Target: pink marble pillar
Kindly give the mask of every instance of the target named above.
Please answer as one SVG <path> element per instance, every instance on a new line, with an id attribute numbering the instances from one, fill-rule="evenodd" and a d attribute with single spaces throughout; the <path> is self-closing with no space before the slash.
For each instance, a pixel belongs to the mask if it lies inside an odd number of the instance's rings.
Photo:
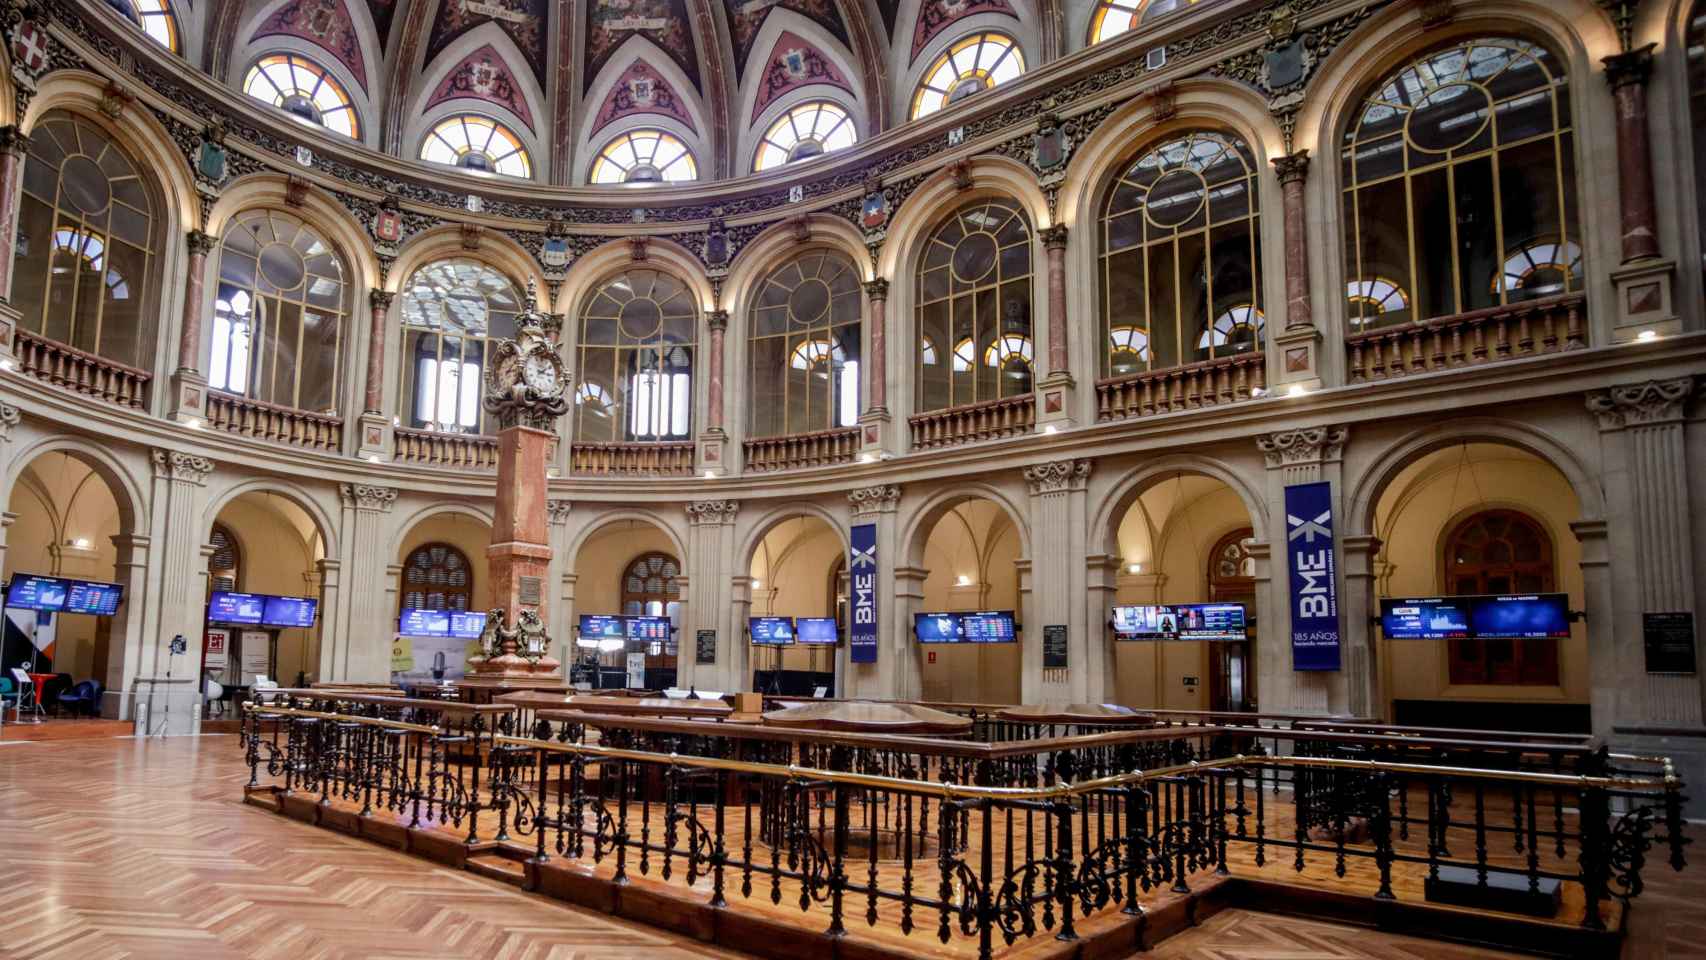
<path id="1" fill-rule="evenodd" d="M 1306 209 L 1305 186 L 1309 165 L 1308 150 L 1300 150 L 1295 153 L 1274 158 L 1272 162 L 1282 188 L 1286 302 L 1285 329 L 1308 328 L 1314 324 L 1309 288 L 1309 262 L 1306 229 Z"/>
<path id="2" fill-rule="evenodd" d="M 877 278 L 863 284 L 869 305 L 870 356 L 866 358 L 869 396 L 868 409 L 874 411 L 886 410 L 886 306 L 889 284 L 886 279 Z"/>
<path id="3" fill-rule="evenodd" d="M 216 243 L 216 238 L 197 229 L 187 233 L 188 264 L 186 269 L 185 296 L 179 349 L 179 372 L 198 372 L 202 322 L 203 296 L 206 260 Z"/>
<path id="4" fill-rule="evenodd" d="M 1647 98 L 1647 83 L 1651 72 L 1654 43 L 1603 59 L 1607 81 L 1612 89 L 1616 110 L 1623 262 L 1657 258 L 1660 252 L 1656 230 L 1656 215 L 1651 163 Z"/>
<path id="5" fill-rule="evenodd" d="M 19 171 L 29 145 L 29 138 L 14 125 L 0 127 L 0 299 L 9 299 L 15 252 L 14 248 L 21 186 Z"/>
<path id="6" fill-rule="evenodd" d="M 1047 288 L 1049 311 L 1048 357 L 1050 375 L 1065 374 L 1069 369 L 1067 332 L 1068 324 L 1065 272 L 1065 255 L 1068 238 L 1068 228 L 1062 224 L 1055 224 L 1042 230 L 1040 234 L 1045 246 L 1047 269 Z"/>
<path id="7" fill-rule="evenodd" d="M 724 423 L 724 342 L 728 319 L 727 311 L 719 309 L 711 312 L 706 320 L 709 329 L 708 388 L 708 430 L 722 431 Z"/>
<path id="8" fill-rule="evenodd" d="M 373 288 L 370 292 L 370 327 L 365 384 L 364 411 L 370 414 L 382 414 L 383 375 L 388 313 L 396 293 Z"/>

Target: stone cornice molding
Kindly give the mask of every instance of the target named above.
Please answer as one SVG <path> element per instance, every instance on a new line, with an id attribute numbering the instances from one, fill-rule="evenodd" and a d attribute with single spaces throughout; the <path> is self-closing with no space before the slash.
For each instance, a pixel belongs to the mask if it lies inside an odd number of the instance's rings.
<path id="1" fill-rule="evenodd" d="M 895 512 L 901 493 L 901 487 L 897 484 L 881 484 L 849 490 L 846 495 L 855 518 Z"/>
<path id="2" fill-rule="evenodd" d="M 1277 177 L 1281 185 L 1295 181 L 1304 181 L 1307 177 L 1310 164 L 1309 150 L 1301 149 L 1288 155 L 1276 156 L 1271 161 Z"/>
<path id="3" fill-rule="evenodd" d="M 684 509 L 688 519 L 693 526 L 710 525 L 733 525 L 739 506 L 738 500 L 706 500 L 689 502 Z"/>
<path id="4" fill-rule="evenodd" d="M 194 484 L 200 486 L 205 484 L 208 477 L 214 469 L 214 463 L 206 458 L 177 451 L 157 449 L 150 452 L 156 477 Z"/>
<path id="5" fill-rule="evenodd" d="M 16 407 L 0 401 L 0 442 L 9 441 L 11 429 L 19 425 L 21 421 L 21 411 Z"/>
<path id="6" fill-rule="evenodd" d="M 217 245 L 217 238 L 200 230 L 191 230 L 186 233 L 186 243 L 190 256 L 204 256 L 212 252 Z"/>
<path id="7" fill-rule="evenodd" d="M 889 294 L 889 280 L 879 277 L 864 283 L 864 290 L 868 298 L 873 301 L 886 301 Z"/>
<path id="8" fill-rule="evenodd" d="M 1334 461 L 1342 457 L 1343 446 L 1348 437 L 1348 428 L 1344 426 L 1319 426 L 1260 435 L 1256 439 L 1257 445 L 1264 455 L 1267 466 L 1271 468 L 1301 464 Z"/>
<path id="9" fill-rule="evenodd" d="M 1596 415 L 1601 431 L 1610 431 L 1632 426 L 1647 426 L 1681 421 L 1694 384 L 1692 376 L 1665 380 L 1653 380 L 1589 392 L 1586 402 L 1588 410 Z"/>
<path id="10" fill-rule="evenodd" d="M 371 308 L 381 312 L 388 311 L 392 306 L 397 295 L 394 291 L 375 288 L 370 290 L 369 299 Z"/>
<path id="11" fill-rule="evenodd" d="M 1628 85 L 1644 85 L 1649 81 L 1653 66 L 1653 54 L 1657 43 L 1649 44 L 1617 54 L 1602 57 L 1605 79 L 1613 91 Z"/>
<path id="12" fill-rule="evenodd" d="M 1043 241 L 1045 249 L 1066 248 L 1068 241 L 1069 230 L 1066 225 L 1061 223 L 1055 223 L 1038 231 L 1038 236 Z"/>
<path id="13" fill-rule="evenodd" d="M 547 501 L 546 508 L 548 524 L 560 526 L 567 523 L 572 513 L 572 501 L 561 499 L 552 499 Z"/>
<path id="14" fill-rule="evenodd" d="M 728 310 L 723 309 L 718 309 L 707 312 L 706 317 L 707 328 L 714 331 L 725 331 L 729 322 Z"/>
<path id="15" fill-rule="evenodd" d="M 388 513 L 398 498 L 399 492 L 396 488 L 370 484 L 346 483 L 339 486 L 341 500 L 345 506 L 351 506 L 359 510 Z"/>
<path id="16" fill-rule="evenodd" d="M 1028 466 L 1023 469 L 1023 474 L 1032 496 L 1045 494 L 1066 492 L 1070 490 L 1083 489 L 1091 472 L 1093 461 L 1085 459 L 1055 461 Z"/>

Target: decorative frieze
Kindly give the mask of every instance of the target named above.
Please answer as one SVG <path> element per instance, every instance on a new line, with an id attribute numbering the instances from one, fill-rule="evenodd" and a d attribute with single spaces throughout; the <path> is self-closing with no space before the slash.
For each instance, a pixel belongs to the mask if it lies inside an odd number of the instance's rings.
<path id="1" fill-rule="evenodd" d="M 0 401 L 0 442 L 9 441 L 12 428 L 18 426 L 21 421 L 20 409 Z"/>
<path id="2" fill-rule="evenodd" d="M 548 500 L 546 506 L 548 524 L 555 526 L 560 526 L 567 523 L 572 513 L 572 502 L 568 500 Z"/>
<path id="3" fill-rule="evenodd" d="M 1268 467 L 1273 468 L 1294 465 L 1339 460 L 1342 456 L 1343 446 L 1348 437 L 1348 428 L 1344 426 L 1317 426 L 1257 436 L 1257 447 L 1263 452 Z"/>
<path id="4" fill-rule="evenodd" d="M 1081 489 L 1086 483 L 1091 472 L 1093 461 L 1086 459 L 1076 459 L 1050 462 L 1028 466 L 1023 469 L 1023 475 L 1032 496 L 1064 492 L 1074 489 Z"/>
<path id="5" fill-rule="evenodd" d="M 901 487 L 895 484 L 884 484 L 854 489 L 847 492 L 847 497 L 855 517 L 864 517 L 894 511 L 901 495 Z"/>
<path id="6" fill-rule="evenodd" d="M 691 525 L 711 525 L 734 524 L 739 505 L 738 501 L 730 500 L 691 501 L 685 508 L 687 517 Z"/>
<path id="7" fill-rule="evenodd" d="M 398 497 L 399 491 L 395 488 L 369 484 L 340 484 L 340 496 L 344 505 L 360 510 L 378 512 L 389 512 Z"/>
<path id="8" fill-rule="evenodd" d="M 1692 392 L 1693 378 L 1684 377 L 1666 380 L 1651 380 L 1636 384 L 1618 386 L 1589 393 L 1586 401 L 1588 410 L 1596 415 L 1601 429 L 1608 431 L 1633 426 L 1653 425 L 1681 421 L 1686 403 Z"/>
<path id="9" fill-rule="evenodd" d="M 214 468 L 213 462 L 203 457 L 176 451 L 157 449 L 150 451 L 156 477 L 202 485 L 204 485 Z"/>

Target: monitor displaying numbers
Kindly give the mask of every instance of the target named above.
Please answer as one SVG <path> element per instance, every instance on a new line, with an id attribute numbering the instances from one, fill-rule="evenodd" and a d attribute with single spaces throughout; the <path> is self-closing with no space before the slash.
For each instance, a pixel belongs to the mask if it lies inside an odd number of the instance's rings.
<path id="1" fill-rule="evenodd" d="M 753 617 L 748 620 L 752 643 L 759 645 L 791 645 L 794 641 L 794 625 L 791 618 L 779 617 Z"/>
<path id="2" fill-rule="evenodd" d="M 671 635 L 671 621 L 666 617 L 640 616 L 626 617 L 626 635 L 629 639 L 647 642 L 667 643 Z"/>
<path id="3" fill-rule="evenodd" d="M 209 600 L 207 618 L 210 623 L 253 625 L 261 625 L 264 614 L 265 597 L 261 595 L 222 591 L 215 591 Z"/>
<path id="4" fill-rule="evenodd" d="M 959 615 L 952 613 L 916 613 L 915 618 L 915 635 L 920 643 L 956 643 L 962 640 Z"/>
<path id="5" fill-rule="evenodd" d="M 1570 636 L 1568 598 L 1564 593 L 1518 595 L 1467 595 L 1421 598 L 1395 598 L 1380 600 L 1380 620 L 1383 633 L 1389 639 L 1561 639 Z"/>
<path id="6" fill-rule="evenodd" d="M 797 618 L 796 623 L 796 634 L 799 643 L 806 644 L 833 645 L 839 641 L 839 628 L 834 618 Z"/>
<path id="7" fill-rule="evenodd" d="M 448 629 L 450 637 L 464 639 L 478 639 L 483 634 L 488 614 L 482 612 L 451 611 L 449 617 Z"/>
<path id="8" fill-rule="evenodd" d="M 417 637 L 450 637 L 450 622 L 451 612 L 442 610 L 411 609 L 401 612 L 399 619 L 398 633 L 404 636 Z"/>
<path id="9" fill-rule="evenodd" d="M 123 601 L 123 588 L 120 584 L 43 576 L 21 575 L 13 578 L 7 589 L 4 606 L 12 608 L 100 616 L 113 616 Z"/>
<path id="10" fill-rule="evenodd" d="M 1454 597 L 1382 599 L 1380 603 L 1381 626 L 1385 636 L 1390 639 L 1460 639 L 1470 637 L 1469 605 Z"/>
<path id="11" fill-rule="evenodd" d="M 1200 603 L 1174 606 L 1179 640 L 1238 641 L 1247 639 L 1245 606 L 1235 603 Z"/>
<path id="12" fill-rule="evenodd" d="M 285 628 L 307 628 L 313 626 L 316 620 L 318 600 L 311 598 L 272 596 L 265 596 L 263 606 L 262 625 Z"/>
<path id="13" fill-rule="evenodd" d="M 973 643 L 1003 643 L 1017 641 L 1014 611 L 983 611 L 960 614 L 960 633 L 964 642 Z"/>

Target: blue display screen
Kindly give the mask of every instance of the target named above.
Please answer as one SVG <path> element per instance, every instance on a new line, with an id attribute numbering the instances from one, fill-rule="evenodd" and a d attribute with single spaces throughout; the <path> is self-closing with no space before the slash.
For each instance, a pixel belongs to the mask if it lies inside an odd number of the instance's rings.
<path id="1" fill-rule="evenodd" d="M 1016 641 L 1015 617 L 1013 611 L 985 611 L 960 614 L 960 632 L 965 642 L 976 643 L 1003 643 Z"/>
<path id="2" fill-rule="evenodd" d="M 307 628 L 313 626 L 316 618 L 318 601 L 312 598 L 273 596 L 264 597 L 262 624 L 268 626 L 291 628 Z"/>
<path id="3" fill-rule="evenodd" d="M 1505 595 L 1476 597 L 1470 608 L 1470 625 L 1473 636 L 1482 639 L 1568 638 L 1570 633 L 1567 596 L 1563 594 L 1536 594 L 1532 595 Z"/>
<path id="4" fill-rule="evenodd" d="M 1173 607 L 1157 605 L 1128 605 L 1113 607 L 1113 626 L 1117 639 L 1139 641 L 1173 640 L 1178 638 L 1177 614 Z"/>
<path id="5" fill-rule="evenodd" d="M 920 643 L 950 643 L 961 642 L 962 637 L 959 614 L 951 613 L 916 613 L 915 618 L 915 633 Z"/>
<path id="6" fill-rule="evenodd" d="M 488 615 L 483 612 L 451 612 L 449 618 L 449 637 L 465 639 L 477 639 L 483 634 Z"/>
<path id="7" fill-rule="evenodd" d="M 5 598 L 5 607 L 55 612 L 65 609 L 68 591 L 67 582 L 57 578 L 40 576 L 15 576 L 10 583 Z"/>
<path id="8" fill-rule="evenodd" d="M 451 612 L 440 610 L 410 609 L 402 612 L 399 617 L 398 633 L 404 636 L 419 637 L 449 637 Z"/>
<path id="9" fill-rule="evenodd" d="M 791 618 L 775 617 L 753 617 L 748 619 L 752 643 L 760 645 L 790 645 L 794 643 L 794 625 Z"/>
<path id="10" fill-rule="evenodd" d="M 626 635 L 629 639 L 650 642 L 668 642 L 671 635 L 671 622 L 667 617 L 634 616 L 626 618 Z"/>
<path id="11" fill-rule="evenodd" d="M 581 641 L 611 639 L 624 641 L 627 637 L 625 618 L 619 616 L 601 615 L 580 615 L 579 620 L 579 632 Z"/>
<path id="12" fill-rule="evenodd" d="M 257 625 L 262 623 L 265 610 L 265 597 L 261 595 L 220 591 L 215 591 L 209 599 L 207 621 L 215 623 Z"/>
<path id="13" fill-rule="evenodd" d="M 1470 598 L 1456 597 L 1381 599 L 1380 612 L 1382 630 L 1387 639 L 1451 639 L 1470 637 Z"/>
<path id="14" fill-rule="evenodd" d="M 1179 604 L 1174 607 L 1179 640 L 1234 641 L 1246 639 L 1246 613 L 1243 605 L 1234 603 Z"/>
<path id="15" fill-rule="evenodd" d="M 814 644 L 833 645 L 839 642 L 839 628 L 834 618 L 797 618 L 796 623 L 797 640 L 803 644 Z"/>

